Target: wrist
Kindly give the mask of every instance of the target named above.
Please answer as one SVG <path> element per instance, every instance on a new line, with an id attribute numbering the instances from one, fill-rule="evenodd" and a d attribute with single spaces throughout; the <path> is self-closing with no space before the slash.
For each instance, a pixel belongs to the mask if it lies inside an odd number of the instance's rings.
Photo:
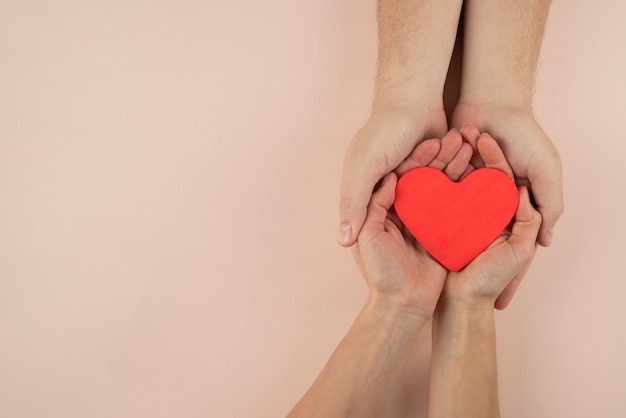
<path id="1" fill-rule="evenodd" d="M 415 88 L 415 92 L 411 92 L 409 87 L 402 86 L 398 86 L 391 88 L 382 88 L 378 86 L 374 94 L 374 98 L 372 104 L 372 114 L 385 113 L 403 113 L 411 116 L 442 112 L 443 110 L 443 100 L 441 96 L 424 93 L 419 88 Z"/>
<path id="2" fill-rule="evenodd" d="M 476 330 L 489 329 L 492 325 L 494 318 L 494 301 L 486 299 L 440 299 L 432 319 L 440 330 L 448 330 L 452 332 L 469 329 Z"/>
<path id="3" fill-rule="evenodd" d="M 442 315 L 451 314 L 457 317 L 464 317 L 468 318 L 477 317 L 481 317 L 486 314 L 493 313 L 494 309 L 495 299 L 491 298 L 481 297 L 458 296 L 454 297 L 442 295 L 435 310 L 434 315 Z"/>
<path id="4" fill-rule="evenodd" d="M 524 120 L 534 119 L 534 113 L 531 104 L 512 100 L 501 100 L 481 101 L 468 98 L 461 98 L 458 102 L 454 109 L 452 117 L 452 125 L 459 128 L 463 125 L 469 123 L 474 124 L 480 130 L 489 129 L 491 124 L 495 121 L 511 120 L 515 120 L 519 121 Z"/>
<path id="5" fill-rule="evenodd" d="M 443 109 L 443 84 L 440 86 L 426 79 L 417 80 L 401 75 L 387 75 L 379 73 L 374 93 L 373 104 L 373 109 L 380 109 L 401 107 L 421 111 L 431 111 Z"/>
<path id="6" fill-rule="evenodd" d="M 511 111 L 522 111 L 532 113 L 532 95 L 523 94 L 513 91 L 505 91 L 505 89 L 497 89 L 493 92 L 485 90 L 479 91 L 466 89 L 462 89 L 459 99 L 457 103 L 456 107 L 469 106 L 480 108 L 491 109 L 496 108 L 507 109 Z"/>
<path id="7" fill-rule="evenodd" d="M 501 103 L 516 107 L 532 107 L 534 91 L 533 85 L 526 82 L 522 82 L 512 77 L 508 77 L 496 74 L 488 74 L 483 74 L 479 77 L 474 77 L 471 81 L 467 81 L 464 75 L 461 86 L 459 102 L 484 103 Z"/>
<path id="8" fill-rule="evenodd" d="M 371 113 L 368 122 L 376 126 L 392 126 L 398 128 L 400 133 L 408 140 L 413 141 L 419 139 L 425 139 L 426 136 L 431 137 L 442 137 L 448 131 L 446 116 L 442 103 L 425 102 L 418 100 L 408 100 L 396 99 L 392 101 L 374 101 Z"/>
<path id="9" fill-rule="evenodd" d="M 363 312 L 373 324 L 377 324 L 388 330 L 395 330 L 402 334 L 411 337 L 417 337 L 423 326 L 432 316 L 434 312 L 424 309 L 419 309 L 407 299 L 386 297 L 371 292 L 365 305 Z"/>

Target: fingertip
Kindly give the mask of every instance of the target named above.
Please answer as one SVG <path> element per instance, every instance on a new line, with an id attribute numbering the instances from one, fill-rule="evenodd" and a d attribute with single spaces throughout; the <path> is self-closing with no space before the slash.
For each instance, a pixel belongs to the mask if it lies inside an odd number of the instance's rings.
<path id="1" fill-rule="evenodd" d="M 487 133 L 481 133 L 476 142 L 478 149 L 481 154 L 486 151 L 492 155 L 495 151 L 495 147 L 499 148 L 497 141 Z"/>
<path id="2" fill-rule="evenodd" d="M 348 211 L 342 200 L 342 205 L 340 205 L 340 217 L 341 221 L 338 230 L 338 244 L 344 247 L 350 247 L 355 243 L 366 217 L 367 211 L 367 206 L 358 207 L 351 206 Z"/>
<path id="3" fill-rule="evenodd" d="M 541 227 L 539 232 L 538 243 L 544 247 L 548 247 L 552 244 L 554 231 L 554 228 L 560 217 L 563 212 L 563 205 L 562 200 L 554 202 L 550 206 L 540 204 L 545 201 L 542 199 L 538 202 L 538 210 L 541 215 L 542 219 Z M 537 200 L 537 196 L 535 194 L 535 200 Z"/>
<path id="4" fill-rule="evenodd" d="M 346 247 L 350 247 L 354 243 L 353 236 L 353 228 L 350 222 L 345 221 L 340 223 L 338 234 L 338 242 L 341 246 Z"/>
<path id="5" fill-rule="evenodd" d="M 554 228 L 551 226 L 544 227 L 542 226 L 539 234 L 539 238 L 537 242 L 543 247 L 548 247 L 552 244 L 553 238 L 553 234 Z"/>
<path id="6" fill-rule="evenodd" d="M 520 283 L 520 278 L 519 274 L 511 280 L 503 290 L 497 298 L 494 304 L 494 308 L 498 310 L 503 310 L 508 307 L 513 298 Z"/>
<path id="7" fill-rule="evenodd" d="M 474 148 L 476 147 L 476 143 L 480 135 L 479 131 L 474 125 L 470 124 L 466 124 L 461 127 L 460 132 L 463 140 L 468 143 Z"/>
<path id="8" fill-rule="evenodd" d="M 523 185 L 518 186 L 520 205 L 523 201 L 524 203 L 525 204 L 530 204 L 530 196 L 528 187 L 524 185 Z"/>
<path id="9" fill-rule="evenodd" d="M 507 308 L 510 303 L 512 299 L 512 297 L 510 298 L 506 298 L 498 297 L 494 304 L 494 308 L 497 310 L 501 311 Z"/>

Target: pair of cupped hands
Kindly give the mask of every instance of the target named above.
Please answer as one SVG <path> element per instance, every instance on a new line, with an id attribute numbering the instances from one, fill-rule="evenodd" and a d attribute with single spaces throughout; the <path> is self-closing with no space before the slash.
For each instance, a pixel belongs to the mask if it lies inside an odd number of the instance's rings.
<path id="1" fill-rule="evenodd" d="M 465 125 L 459 130 L 450 130 L 442 139 L 434 138 L 420 142 L 395 170 L 385 176 L 373 193 L 369 202 L 364 222 L 352 251 L 356 262 L 367 282 L 371 296 L 389 305 L 402 309 L 411 309 L 424 316 L 430 316 L 441 301 L 474 305 L 489 305 L 498 309 L 504 309 L 512 299 L 521 279 L 529 267 L 535 253 L 542 217 L 531 203 L 527 186 L 519 186 L 519 204 L 513 221 L 487 249 L 459 272 L 450 272 L 429 255 L 401 223 L 393 208 L 395 190 L 398 178 L 411 169 L 419 167 L 431 167 L 441 170 L 453 181 L 461 180 L 473 170 L 484 167 L 499 169 L 515 180 L 513 171 L 498 143 L 488 134 L 482 134 L 472 125 Z"/>

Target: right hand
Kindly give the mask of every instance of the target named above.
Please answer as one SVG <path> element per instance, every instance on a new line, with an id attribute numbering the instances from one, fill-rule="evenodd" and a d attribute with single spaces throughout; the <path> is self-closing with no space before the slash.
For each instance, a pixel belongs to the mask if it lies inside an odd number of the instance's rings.
<path id="1" fill-rule="evenodd" d="M 338 241 L 343 246 L 350 246 L 355 243 L 366 217 L 367 207 L 375 185 L 387 174 L 395 169 L 410 154 L 417 144 L 427 138 L 442 137 L 447 133 L 446 116 L 442 104 L 432 107 L 421 104 L 416 104 L 375 107 L 370 117 L 351 142 L 345 154 L 341 184 L 341 192 L 339 209 L 340 223 Z"/>
<path id="2" fill-rule="evenodd" d="M 473 303 L 482 302 L 498 309 L 505 309 L 512 299 L 535 254 L 536 242 L 543 216 L 531 206 L 528 188 L 522 185 L 519 189 L 519 203 L 512 228 L 508 226 L 499 237 L 481 254 L 461 271 L 448 274 L 441 299 L 445 301 L 450 300 Z M 480 134 L 474 126 L 466 125 L 460 130 L 466 145 L 473 144 L 475 154 L 464 175 L 476 168 L 486 167 L 498 169 L 513 179 L 513 171 L 498 144 L 492 137 L 486 134 Z"/>
<path id="3" fill-rule="evenodd" d="M 527 187 L 519 186 L 519 203 L 512 228 L 501 235 L 489 247 L 467 266 L 457 273 L 449 273 L 441 297 L 443 301 L 474 305 L 483 305 L 503 309 L 508 305 L 523 276 L 529 267 L 536 250 L 536 241 L 542 219 L 541 215 L 531 205 Z"/>

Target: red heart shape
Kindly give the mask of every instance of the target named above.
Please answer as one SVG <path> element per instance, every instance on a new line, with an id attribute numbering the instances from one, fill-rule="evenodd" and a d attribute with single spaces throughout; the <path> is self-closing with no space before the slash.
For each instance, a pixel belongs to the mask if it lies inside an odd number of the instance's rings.
<path id="1" fill-rule="evenodd" d="M 433 257 L 449 270 L 455 272 L 461 270 L 488 247 L 498 236 L 511 220 L 517 209 L 519 196 L 516 186 L 512 179 L 503 172 L 492 168 L 476 169 L 459 182 L 453 182 L 440 170 L 422 166 L 406 173 L 398 181 L 395 193 L 394 207 L 400 219 L 415 238 Z"/>

